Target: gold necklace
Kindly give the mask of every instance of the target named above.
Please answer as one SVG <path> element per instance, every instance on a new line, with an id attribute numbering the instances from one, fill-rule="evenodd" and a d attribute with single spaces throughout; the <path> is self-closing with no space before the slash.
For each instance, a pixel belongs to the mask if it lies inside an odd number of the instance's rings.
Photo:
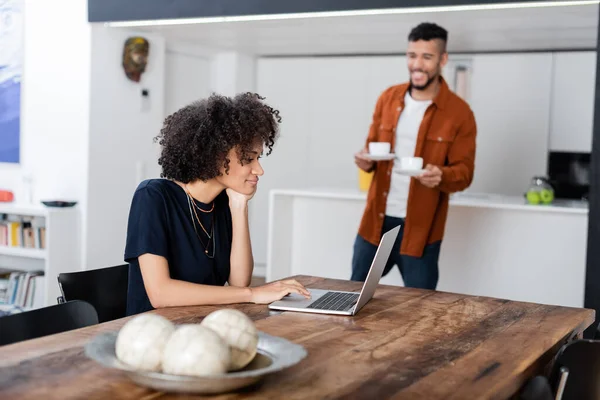
<path id="1" fill-rule="evenodd" d="M 215 241 L 213 237 L 214 233 L 214 216 L 212 216 L 211 227 L 211 234 L 209 235 L 206 231 L 198 217 L 196 213 L 196 218 L 198 222 L 209 238 L 207 243 L 205 246 L 196 228 L 196 225 L 194 219 L 195 210 L 193 214 L 192 211 L 193 209 L 191 204 L 192 202 L 188 196 L 188 204 L 193 225 L 195 233 L 205 250 L 206 256 L 212 259 L 215 255 Z M 208 247 L 210 244 L 211 238 L 213 243 L 212 250 L 212 256 L 208 251 Z"/>
<path id="2" fill-rule="evenodd" d="M 211 237 L 212 239 L 212 229 L 214 228 L 214 224 L 212 223 L 213 219 L 213 217 L 211 214 L 211 233 L 210 235 L 201 222 L 200 218 L 199 218 L 194 206 L 193 211 L 195 216 L 202 229 L 208 237 L 210 241 Z M 193 198 L 189 197 L 188 198 L 188 202 L 194 204 L 194 202 Z M 213 207 L 214 209 L 214 205 L 213 203 Z"/>
<path id="3" fill-rule="evenodd" d="M 194 208 L 196 208 L 202 212 L 207 213 L 209 213 L 213 211 L 214 209 L 214 201 L 212 202 L 212 206 L 210 210 L 205 210 L 203 209 L 194 202 L 196 201 L 192 201 Z M 194 200 L 193 196 L 192 196 L 187 187 L 187 184 L 185 184 L 185 188 L 184 189 L 188 197 L 189 197 L 193 200 Z"/>

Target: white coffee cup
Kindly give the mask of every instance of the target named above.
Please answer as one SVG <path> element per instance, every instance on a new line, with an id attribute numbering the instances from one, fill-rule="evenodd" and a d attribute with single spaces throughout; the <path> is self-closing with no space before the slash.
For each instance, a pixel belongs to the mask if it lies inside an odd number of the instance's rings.
<path id="1" fill-rule="evenodd" d="M 389 142 L 370 142 L 369 145 L 369 154 L 376 156 L 380 156 L 389 154 L 391 146 Z"/>
<path id="2" fill-rule="evenodd" d="M 402 157 L 400 160 L 400 166 L 402 170 L 419 170 L 423 168 L 423 159 L 420 157 Z"/>

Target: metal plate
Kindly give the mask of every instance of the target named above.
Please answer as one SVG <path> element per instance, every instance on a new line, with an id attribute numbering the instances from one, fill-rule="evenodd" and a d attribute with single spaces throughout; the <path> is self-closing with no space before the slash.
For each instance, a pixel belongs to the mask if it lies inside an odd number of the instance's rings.
<path id="1" fill-rule="evenodd" d="M 307 353 L 303 346 L 290 342 L 285 339 L 269 335 L 259 331 L 259 337 L 257 354 L 252 362 L 242 370 L 230 372 L 226 374 L 198 377 L 166 374 L 157 372 L 148 372 L 135 370 L 118 360 L 115 353 L 115 344 L 119 332 L 112 332 L 99 335 L 93 338 L 85 347 L 85 355 L 106 367 L 123 371 L 137 384 L 160 391 L 169 392 L 204 394 L 215 394 L 228 392 L 254 384 L 267 375 L 290 367 L 298 363 L 306 357 Z"/>

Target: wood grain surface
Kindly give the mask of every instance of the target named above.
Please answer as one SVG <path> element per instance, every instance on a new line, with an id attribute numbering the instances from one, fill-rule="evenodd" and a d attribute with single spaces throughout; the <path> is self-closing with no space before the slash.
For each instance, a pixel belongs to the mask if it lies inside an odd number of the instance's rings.
<path id="1" fill-rule="evenodd" d="M 546 366 L 561 345 L 578 335 L 594 321 L 594 310 L 516 302 L 498 299 L 381 285 L 370 302 L 354 317 L 269 311 L 266 305 L 243 304 L 232 306 L 244 312 L 254 320 L 259 330 L 282 337 L 304 346 L 309 356 L 296 366 L 268 377 L 255 386 L 234 393 L 211 397 L 219 399 L 385 399 L 504 399 L 515 395 L 528 378 Z M 183 399 L 200 397 L 156 392 L 136 385 L 118 371 L 106 369 L 85 356 L 83 346 L 94 336 L 103 332 L 116 331 L 129 319 L 125 318 L 95 326 L 6 346 L 0 348 L 0 399 Z M 176 323 L 198 323 L 209 313 L 222 307 L 203 306 L 171 308 L 153 311 Z M 303 276 L 297 276 L 298 280 L 308 287 L 360 291 L 361 283 Z"/>

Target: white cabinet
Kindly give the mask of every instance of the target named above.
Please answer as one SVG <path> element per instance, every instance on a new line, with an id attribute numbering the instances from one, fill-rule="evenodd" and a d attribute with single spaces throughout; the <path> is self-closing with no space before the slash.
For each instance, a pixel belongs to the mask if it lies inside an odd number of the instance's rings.
<path id="1" fill-rule="evenodd" d="M 473 55 L 472 60 L 472 71 L 470 104 L 474 112 L 478 130 L 474 180 L 469 191 L 512 195 L 521 195 L 526 189 L 532 176 L 545 174 L 547 163 L 551 89 L 552 53 L 539 53 L 537 54 L 501 54 Z"/>
<path id="2" fill-rule="evenodd" d="M 553 59 L 551 118 L 551 123 L 549 143 L 550 150 L 570 152 L 591 152 L 593 121 L 596 66 L 596 52 L 592 51 L 585 52 L 574 52 L 554 53 Z"/>

